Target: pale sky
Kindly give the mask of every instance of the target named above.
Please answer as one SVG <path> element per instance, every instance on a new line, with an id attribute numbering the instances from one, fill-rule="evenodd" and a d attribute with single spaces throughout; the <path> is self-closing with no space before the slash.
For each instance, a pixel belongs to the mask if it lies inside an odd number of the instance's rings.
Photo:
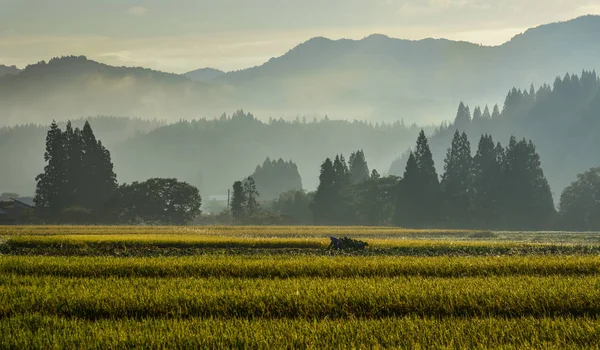
<path id="1" fill-rule="evenodd" d="M 498 45 L 530 27 L 551 22 L 568 20 L 586 14 L 600 14 L 600 0 L 161 0 L 0 0 L 0 63 L 20 67 L 56 56 L 76 54 L 113 65 L 141 66 L 171 72 L 180 73 L 203 67 L 212 67 L 224 70 L 234 70 L 262 64 L 270 58 L 280 56 L 298 44 L 315 36 L 360 39 L 374 33 L 405 39 L 444 38 L 469 41 L 486 45 Z"/>

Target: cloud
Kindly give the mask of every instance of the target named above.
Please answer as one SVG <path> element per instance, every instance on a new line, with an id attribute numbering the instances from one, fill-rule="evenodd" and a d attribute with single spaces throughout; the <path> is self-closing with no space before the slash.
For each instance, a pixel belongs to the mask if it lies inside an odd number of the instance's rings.
<path id="1" fill-rule="evenodd" d="M 148 11 L 148 9 L 144 7 L 138 6 L 134 6 L 136 7 L 132 7 L 127 10 L 127 13 L 134 16 L 145 16 Z"/>

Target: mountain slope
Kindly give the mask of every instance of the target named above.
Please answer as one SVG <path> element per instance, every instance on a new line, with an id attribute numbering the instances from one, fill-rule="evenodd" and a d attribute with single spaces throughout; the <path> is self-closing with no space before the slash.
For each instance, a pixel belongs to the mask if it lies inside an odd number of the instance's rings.
<path id="1" fill-rule="evenodd" d="M 510 88 L 535 82 L 539 83 L 553 79 L 558 72 L 600 68 L 600 38 L 596 35 L 600 30 L 600 16 L 588 16 L 562 23 L 556 23 L 529 30 L 501 46 L 489 47 L 462 42 L 428 39 L 417 41 L 399 40 L 380 35 L 373 35 L 361 40 L 331 40 L 323 38 L 314 38 L 298 46 L 279 58 L 274 58 L 261 66 L 225 74 L 216 80 L 243 90 L 246 99 L 244 105 L 255 109 L 254 102 L 265 96 L 271 105 L 301 114 L 317 110 L 326 112 L 332 117 L 365 117 L 383 119 L 395 119 L 402 117 L 409 121 L 439 121 L 462 99 L 474 102 L 499 99 Z"/>
<path id="2" fill-rule="evenodd" d="M 177 120 L 181 118 L 189 118 L 198 117 L 199 112 L 210 110 L 211 104 L 215 103 L 219 106 L 214 111 L 222 111 L 219 101 L 227 95 L 216 88 L 210 88 L 205 84 L 192 81 L 180 75 L 160 72 L 148 69 L 110 66 L 90 60 L 83 56 L 70 56 L 30 65 L 18 74 L 3 76 L 0 80 L 0 124 L 15 124 L 32 122 L 47 123 L 53 119 L 62 120 L 90 115 L 122 115 L 126 116 Z"/>

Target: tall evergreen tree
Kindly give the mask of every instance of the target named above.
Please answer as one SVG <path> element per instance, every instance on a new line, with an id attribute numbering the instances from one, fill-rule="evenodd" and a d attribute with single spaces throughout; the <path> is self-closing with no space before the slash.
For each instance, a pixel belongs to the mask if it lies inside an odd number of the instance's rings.
<path id="1" fill-rule="evenodd" d="M 367 164 L 363 149 L 352 153 L 349 159 L 349 168 L 351 179 L 353 183 L 359 183 L 366 180 L 370 177 L 369 173 L 369 169 Z"/>
<path id="2" fill-rule="evenodd" d="M 95 136 L 89 122 L 86 122 L 81 132 L 81 143 L 84 151 L 82 156 L 83 170 L 86 180 L 83 184 L 82 195 L 83 200 L 81 204 L 88 209 L 97 210 L 103 209 L 117 187 L 116 176 L 112 162 L 110 153 Z"/>
<path id="3" fill-rule="evenodd" d="M 330 158 L 327 158 L 321 166 L 319 179 L 319 183 L 313 202 L 311 205 L 311 210 L 316 224 L 326 224 L 331 216 L 330 212 L 335 204 L 335 195 L 336 175 L 333 163 Z"/>
<path id="4" fill-rule="evenodd" d="M 500 116 L 500 112 L 499 107 L 496 103 L 493 108 L 492 117 L 493 120 L 497 120 Z"/>
<path id="5" fill-rule="evenodd" d="M 349 169 L 347 164 L 343 155 L 337 155 L 334 160 L 333 165 L 335 176 L 335 186 L 339 189 L 349 184 L 351 179 Z"/>
<path id="6" fill-rule="evenodd" d="M 482 117 L 482 119 L 487 120 L 491 119 L 492 117 L 490 113 L 488 105 L 486 105 L 483 112 Z"/>
<path id="7" fill-rule="evenodd" d="M 302 180 L 296 164 L 291 161 L 287 162 L 282 159 L 276 160 L 271 160 L 267 158 L 262 165 L 257 166 L 254 172 L 251 176 L 255 180 L 257 190 L 260 194 L 262 200 L 274 200 L 281 194 L 293 190 L 302 190 Z"/>
<path id="8" fill-rule="evenodd" d="M 248 217 L 255 217 L 259 213 L 260 207 L 258 201 L 259 194 L 256 188 L 256 184 L 252 176 L 245 179 L 244 184 L 245 211 L 245 215 Z"/>
<path id="9" fill-rule="evenodd" d="M 467 106 L 462 102 L 460 102 L 457 112 L 457 114 L 454 123 L 454 127 L 461 130 L 465 130 L 471 122 L 471 116 L 470 111 L 468 106 Z"/>
<path id="10" fill-rule="evenodd" d="M 473 112 L 473 119 L 472 117 L 473 122 L 479 122 L 482 120 L 483 116 L 481 109 L 479 106 L 476 106 Z"/>
<path id="11" fill-rule="evenodd" d="M 63 146 L 66 156 L 66 162 L 64 187 L 61 191 L 64 197 L 63 205 L 65 208 L 75 206 L 83 206 L 83 201 L 87 199 L 90 200 L 98 200 L 94 198 L 89 199 L 83 189 L 87 181 L 93 181 L 92 177 L 87 179 L 84 175 L 85 164 L 83 162 L 83 149 L 81 133 L 79 129 L 73 129 L 71 122 L 68 120 L 65 130 L 62 135 L 63 137 Z"/>
<path id="12" fill-rule="evenodd" d="M 552 222 L 556 213 L 554 207 L 551 190 L 542 170 L 540 159 L 532 142 L 524 139 L 518 142 L 513 135 L 506 150 L 503 179 L 503 192 L 504 196 L 503 209 L 508 224 L 515 229 L 540 229 L 547 228 Z"/>
<path id="13" fill-rule="evenodd" d="M 448 225 L 467 227 L 471 225 L 470 217 L 472 194 L 472 164 L 471 147 L 465 132 L 461 134 L 457 130 L 454 135 L 451 146 L 447 152 L 444 166 L 445 172 L 442 177 L 441 188 L 443 195 L 443 206 L 444 220 Z"/>
<path id="14" fill-rule="evenodd" d="M 423 130 L 420 131 L 415 152 L 410 154 L 405 171 L 404 177 L 399 185 L 400 188 L 398 193 L 399 197 L 396 215 L 396 224 L 414 227 L 420 227 L 436 225 L 439 219 L 440 191 L 440 186 L 431 151 L 429 147 L 427 139 Z"/>
<path id="15" fill-rule="evenodd" d="M 230 208 L 233 219 L 237 222 L 239 222 L 244 219 L 245 215 L 245 211 L 246 201 L 244 189 L 243 185 L 241 181 L 236 181 L 233 185 L 233 190 Z"/>
<path id="16" fill-rule="evenodd" d="M 63 198 L 62 191 L 64 187 L 66 167 L 66 155 L 64 151 L 62 132 L 54 120 L 47 134 L 46 141 L 46 150 L 44 154 L 44 159 L 47 164 L 44 168 L 44 172 L 36 177 L 37 184 L 35 198 L 36 209 L 42 217 L 55 217 L 59 214 L 63 207 Z"/>
<path id="17" fill-rule="evenodd" d="M 478 146 L 478 150 L 473 160 L 473 180 L 472 184 L 473 198 L 473 215 L 476 225 L 483 228 L 494 228 L 499 222 L 499 213 L 501 194 L 501 189 L 503 153 L 503 147 L 499 144 L 495 146 L 492 136 L 486 134 L 481 136 Z"/>

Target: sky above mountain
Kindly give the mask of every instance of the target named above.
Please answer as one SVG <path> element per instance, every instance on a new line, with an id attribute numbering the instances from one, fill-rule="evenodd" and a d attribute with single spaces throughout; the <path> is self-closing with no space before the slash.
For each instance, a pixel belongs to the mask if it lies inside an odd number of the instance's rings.
<path id="1" fill-rule="evenodd" d="M 22 68 L 27 64 L 57 56 L 72 54 L 84 54 L 90 58 L 113 65 L 142 66 L 169 72 L 182 73 L 202 67 L 212 67 L 228 71 L 260 65 L 272 57 L 280 56 L 299 43 L 316 36 L 359 39 L 374 33 L 407 39 L 419 39 L 429 37 L 469 41 L 485 45 L 498 45 L 531 27 L 546 23 L 567 20 L 584 14 L 600 14 L 600 2 L 596 0 L 307 0 L 300 1 L 292 0 L 102 0 L 0 0 L 0 64 L 16 65 Z"/>

